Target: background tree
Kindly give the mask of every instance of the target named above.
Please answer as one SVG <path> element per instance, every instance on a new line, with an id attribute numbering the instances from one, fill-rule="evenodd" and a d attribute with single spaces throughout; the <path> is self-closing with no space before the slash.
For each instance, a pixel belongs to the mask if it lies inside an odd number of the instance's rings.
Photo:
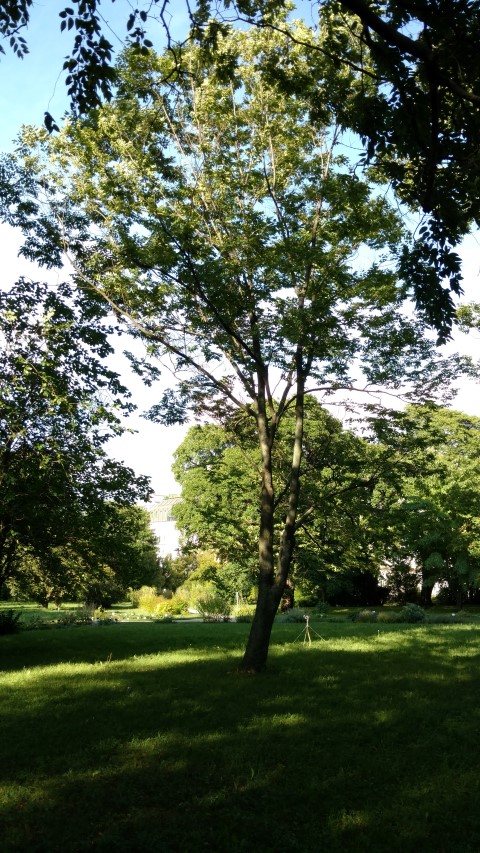
<path id="1" fill-rule="evenodd" d="M 400 451 L 403 457 L 408 456 L 407 466 L 402 469 L 398 499 L 392 501 L 386 513 L 394 547 L 391 552 L 393 568 L 411 568 L 414 575 L 420 574 L 422 603 L 430 604 L 434 585 L 438 582 L 448 585 L 452 602 L 461 607 L 463 601 L 475 595 L 480 579 L 480 502 L 479 498 L 480 478 L 479 455 L 480 419 L 463 413 L 436 407 L 408 407 L 405 413 L 397 413 L 381 425 L 382 436 L 394 454 Z"/>
<path id="2" fill-rule="evenodd" d="M 93 529 L 99 532 L 108 520 L 109 500 L 126 507 L 150 494 L 147 477 L 136 477 L 131 470 L 108 458 L 103 446 L 110 436 L 122 430 L 119 414 L 132 408 L 117 375 L 105 365 L 104 359 L 112 350 L 107 338 L 108 328 L 79 294 L 74 295 L 70 287 L 60 284 L 55 290 L 22 279 L 9 291 L 0 293 L 0 481 L 2 497 L 0 509 L 0 586 L 19 572 L 32 557 L 52 577 L 62 578 L 64 561 L 60 557 L 67 547 L 70 552 L 80 554 L 79 542 L 83 540 L 83 548 L 92 548 Z"/>
<path id="3" fill-rule="evenodd" d="M 192 551 L 213 549 L 223 565 L 235 564 L 237 580 L 235 588 L 246 597 L 256 581 L 257 563 L 256 553 L 259 522 L 259 488 L 261 480 L 261 461 L 255 432 L 248 423 L 246 434 L 239 440 L 238 433 L 218 424 L 193 425 L 174 454 L 173 474 L 182 488 L 182 499 L 173 509 L 177 527 L 181 530 L 183 550 Z"/>
<path id="4" fill-rule="evenodd" d="M 39 133 L 44 152 L 27 149 L 35 134 L 27 133 L 16 159 L 25 153 L 27 167 L 16 172 L 18 182 L 4 181 L 4 214 L 29 234 L 23 252 L 41 262 L 60 263 L 63 250 L 74 264 L 77 285 L 105 301 L 148 345 L 150 356 L 167 357 L 180 382 L 177 393 L 168 391 L 151 414 L 167 423 L 186 418 L 187 411 L 214 416 L 240 410 L 254 420 L 261 457 L 258 603 L 243 666 L 259 670 L 265 665 L 272 622 L 288 577 L 297 531 L 304 521 L 298 514 L 306 393 L 353 388 L 360 373 L 362 387 L 420 388 L 423 397 L 446 383 L 459 364 L 433 363 L 434 345 L 424 336 L 425 324 L 401 312 L 409 285 L 397 277 L 396 264 L 403 229 L 382 195 L 372 193 L 349 162 L 335 151 L 342 137 L 331 101 L 355 85 L 355 71 L 338 70 L 321 52 L 316 77 L 322 76 L 326 104 L 322 128 L 310 121 L 310 100 L 298 92 L 287 95 L 270 75 L 261 74 L 263 57 L 275 53 L 277 68 L 293 81 L 310 68 L 311 33 L 299 24 L 296 41 L 270 30 L 228 31 L 220 45 L 233 70 L 233 78 L 220 77 L 199 48 L 187 48 L 179 68 L 168 52 L 163 57 L 128 55 L 122 60 L 116 98 L 85 123 L 74 123 L 55 139 Z M 296 413 L 288 476 L 274 469 L 274 449 L 280 422 L 291 408 Z"/>
<path id="5" fill-rule="evenodd" d="M 313 398 L 307 398 L 302 487 L 299 502 L 299 514 L 304 519 L 296 535 L 296 546 L 291 586 L 302 588 L 301 596 L 313 600 L 359 596 L 359 603 L 376 603 L 362 600 L 358 585 L 363 579 L 368 588 L 364 592 L 373 596 L 384 551 L 384 535 L 380 532 L 382 510 L 375 505 L 378 486 L 389 473 L 383 454 L 376 447 L 348 431 Z M 256 579 L 255 550 L 260 514 L 261 457 L 253 424 L 237 418 L 223 424 L 194 425 L 176 452 L 173 471 L 182 488 L 182 499 L 173 509 L 187 549 L 212 548 L 229 570 L 232 561 L 236 567 L 236 589 L 246 596 Z M 281 496 L 287 494 L 294 426 L 293 412 L 287 412 L 280 425 L 274 450 L 274 465 L 279 482 L 278 515 L 285 514 L 289 508 Z M 219 583 L 223 572 L 220 568 L 215 579 Z"/>
<path id="6" fill-rule="evenodd" d="M 138 588 L 144 585 L 161 585 L 163 580 L 159 560 L 156 553 L 156 542 L 149 523 L 149 513 L 139 506 L 121 506 L 111 503 L 106 503 L 89 513 L 77 518 L 74 537 L 71 530 L 59 530 L 56 539 L 57 543 L 47 551 L 35 554 L 33 548 L 21 550 L 17 557 L 17 571 L 7 584 L 12 596 L 37 601 L 46 607 L 50 602 L 81 601 L 107 606 L 126 597 L 129 588 Z"/>

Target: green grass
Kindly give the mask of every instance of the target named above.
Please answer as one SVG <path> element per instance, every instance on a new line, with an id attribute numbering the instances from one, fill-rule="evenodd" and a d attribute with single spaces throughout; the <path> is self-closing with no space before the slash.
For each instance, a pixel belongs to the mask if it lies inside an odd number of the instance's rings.
<path id="1" fill-rule="evenodd" d="M 323 638 L 309 647 L 294 641 L 302 625 L 275 625 L 269 669 L 263 677 L 242 676 L 235 668 L 250 626 L 241 624 L 133 624 L 28 632 L 0 638 L 0 847 L 2 851 L 159 851 L 165 853 L 207 851 L 301 851 L 453 853 L 477 853 L 480 849 L 480 780 L 477 747 L 480 734 L 479 677 L 479 627 L 466 625 L 419 627 L 344 623 L 316 625 Z"/>

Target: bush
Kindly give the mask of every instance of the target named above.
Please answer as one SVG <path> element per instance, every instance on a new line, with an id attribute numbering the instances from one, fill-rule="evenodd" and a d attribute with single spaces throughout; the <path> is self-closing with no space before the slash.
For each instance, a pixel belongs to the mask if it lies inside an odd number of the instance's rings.
<path id="1" fill-rule="evenodd" d="M 156 617 L 167 618 L 171 618 L 174 616 L 178 616 L 186 612 L 187 607 L 184 599 L 175 595 L 171 598 L 166 598 L 162 596 L 157 596 L 157 601 L 156 606 L 153 612 Z"/>
<path id="2" fill-rule="evenodd" d="M 210 592 L 201 597 L 197 598 L 196 603 L 196 608 L 205 621 L 211 622 L 218 621 L 227 621 L 231 610 L 230 604 L 218 593 Z"/>
<path id="3" fill-rule="evenodd" d="M 377 621 L 377 614 L 375 610 L 363 609 L 356 612 L 351 617 L 352 621 L 357 622 L 368 623 L 372 623 Z"/>
<path id="4" fill-rule="evenodd" d="M 253 621 L 253 617 L 255 609 L 255 606 L 242 603 L 237 605 L 233 609 L 232 615 L 234 616 L 236 622 L 243 623 L 250 623 Z"/>
<path id="5" fill-rule="evenodd" d="M 426 616 L 426 622 L 433 624 L 473 624 L 478 623 L 478 615 L 462 610 L 462 611 L 447 613 L 435 613 L 430 611 Z"/>
<path id="6" fill-rule="evenodd" d="M 278 614 L 276 617 L 276 621 L 280 623 L 305 623 L 305 612 L 298 608 L 293 608 L 285 612 Z"/>
<path id="7" fill-rule="evenodd" d="M 409 623 L 418 623 L 426 621 L 426 615 L 424 610 L 418 605 L 412 603 L 404 606 L 400 611 L 400 620 L 398 621 Z"/>
<path id="8" fill-rule="evenodd" d="M 450 614 L 440 613 L 429 613 L 426 618 L 427 624 L 452 624 L 459 621 L 454 613 Z"/>
<path id="9" fill-rule="evenodd" d="M 21 614 L 19 613 L 15 613 L 12 609 L 7 611 L 0 611 L 0 635 L 5 635 L 18 633 L 20 630 L 20 623 L 19 625 Z"/>
<path id="10" fill-rule="evenodd" d="M 140 589 L 135 589 L 129 588 L 126 598 L 131 604 L 133 608 L 137 609 L 140 593 Z"/>
<path id="11" fill-rule="evenodd" d="M 466 624 L 470 624 L 478 622 L 479 615 L 471 612 L 462 610 L 455 613 L 452 612 L 452 622 L 460 622 Z"/>
<path id="12" fill-rule="evenodd" d="M 322 619 L 326 618 L 331 609 L 330 605 L 326 602 L 321 602 L 316 604 L 312 612 L 312 616 Z"/>
<path id="13" fill-rule="evenodd" d="M 137 604 L 136 605 L 138 609 L 147 614 L 152 615 L 155 613 L 161 599 L 157 594 L 156 588 L 144 586 L 137 591 L 134 591 L 139 594 L 136 597 Z"/>
<path id="14" fill-rule="evenodd" d="M 76 625 L 82 625 L 91 624 L 94 616 L 94 612 L 95 608 L 91 605 L 86 605 L 85 607 L 69 611 L 64 611 L 54 620 L 52 620 L 53 624 L 62 627 L 66 627 Z"/>
<path id="15" fill-rule="evenodd" d="M 43 617 L 39 615 L 36 615 L 28 619 L 23 626 L 25 630 L 51 629 L 56 625 L 52 620 Z"/>
<path id="16" fill-rule="evenodd" d="M 400 613 L 397 611 L 380 611 L 377 616 L 377 622 L 382 623 L 390 624 L 395 623 L 400 623 L 401 619 Z"/>
<path id="17" fill-rule="evenodd" d="M 168 591 L 164 594 L 159 595 L 155 587 L 142 586 L 139 590 L 130 590 L 129 594 L 129 598 L 133 606 L 145 614 L 160 618 L 167 618 L 180 615 L 186 612 L 188 605 L 188 597 L 183 594 L 179 591 L 175 594 Z"/>
<path id="18" fill-rule="evenodd" d="M 213 583 L 189 579 L 188 581 L 176 590 L 175 597 L 184 602 L 185 610 L 189 608 L 193 610 L 198 610 L 197 604 L 200 599 L 207 598 L 211 595 L 219 594 L 218 590 Z"/>

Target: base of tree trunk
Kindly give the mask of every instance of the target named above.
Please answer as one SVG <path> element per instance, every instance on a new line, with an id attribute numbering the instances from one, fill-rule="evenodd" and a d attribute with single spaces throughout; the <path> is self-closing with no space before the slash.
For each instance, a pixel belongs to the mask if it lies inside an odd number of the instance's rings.
<path id="1" fill-rule="evenodd" d="M 267 662 L 271 633 L 275 616 L 279 606 L 283 590 L 276 587 L 271 587 L 268 590 L 260 591 L 255 613 L 242 662 L 240 666 L 240 671 L 254 674 L 258 674 L 265 671 Z"/>

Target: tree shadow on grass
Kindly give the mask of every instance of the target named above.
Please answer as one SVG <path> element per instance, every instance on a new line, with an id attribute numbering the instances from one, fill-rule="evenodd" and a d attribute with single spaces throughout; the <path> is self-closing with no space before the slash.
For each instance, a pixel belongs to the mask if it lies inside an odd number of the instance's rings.
<path id="1" fill-rule="evenodd" d="M 480 847 L 480 817 L 476 749 L 480 720 L 477 708 L 478 658 L 474 659 L 470 635 L 458 636 L 452 656 L 452 637 L 440 631 L 427 642 L 411 634 L 392 638 L 365 636 L 356 650 L 353 643 L 286 644 L 273 647 L 270 672 L 263 678 L 248 678 L 232 671 L 236 655 L 217 653 L 200 660 L 166 660 L 161 655 L 84 667 L 78 676 L 45 670 L 13 687 L 12 701 L 4 700 L 2 759 L 0 769 L 6 793 L 0 810 L 4 839 L 2 851 L 153 850 L 167 853 L 205 850 L 241 853 L 254 847 L 268 851 L 413 851 L 476 853 Z"/>
<path id="2" fill-rule="evenodd" d="M 240 649 L 246 640 L 249 625 L 235 624 L 191 624 L 159 623 L 121 624 L 26 631 L 19 635 L 0 637 L 0 673 L 70 662 L 79 663 L 93 663 L 106 660 L 111 654 L 115 660 L 126 660 L 135 655 L 174 651 L 187 648 L 196 648 L 201 652 L 207 648 Z"/>

